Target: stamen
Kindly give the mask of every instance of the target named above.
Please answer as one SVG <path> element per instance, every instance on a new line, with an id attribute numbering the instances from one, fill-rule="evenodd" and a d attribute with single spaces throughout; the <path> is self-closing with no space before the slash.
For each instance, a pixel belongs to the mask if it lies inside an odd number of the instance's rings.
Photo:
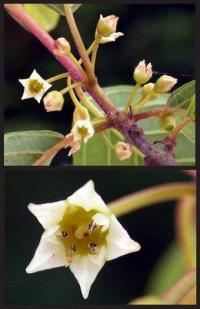
<path id="1" fill-rule="evenodd" d="M 71 245 L 71 250 L 72 252 L 76 252 L 76 245 L 74 244 Z"/>
<path id="2" fill-rule="evenodd" d="M 95 251 L 97 247 L 98 246 L 94 243 L 89 243 L 88 245 L 89 249 L 93 252 L 95 252 Z"/>
<path id="3" fill-rule="evenodd" d="M 61 231 L 60 234 L 60 236 L 62 239 L 67 237 L 68 235 L 68 233 L 64 231 Z"/>
<path id="4" fill-rule="evenodd" d="M 89 223 L 88 229 L 89 233 L 92 233 L 93 231 L 97 226 L 95 222 L 93 221 Z"/>

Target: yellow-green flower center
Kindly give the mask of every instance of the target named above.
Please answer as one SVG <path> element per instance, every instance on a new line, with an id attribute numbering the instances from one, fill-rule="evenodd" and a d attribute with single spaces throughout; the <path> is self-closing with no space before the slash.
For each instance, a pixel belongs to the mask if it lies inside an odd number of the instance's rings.
<path id="1" fill-rule="evenodd" d="M 43 84 L 39 82 L 37 82 L 39 81 L 35 79 L 31 79 L 29 82 L 28 88 L 29 86 L 29 91 L 34 94 L 36 94 L 40 93 L 43 88 Z"/>
<path id="2" fill-rule="evenodd" d="M 82 138 L 83 136 L 83 138 L 86 137 L 88 134 L 88 128 L 83 126 L 81 127 L 80 128 L 79 126 L 78 131 Z"/>
<path id="3" fill-rule="evenodd" d="M 68 257 L 70 262 L 71 257 L 76 254 L 78 255 L 97 254 L 99 251 L 102 245 L 106 245 L 106 237 L 108 233 L 108 230 L 102 232 L 102 226 L 96 224 L 92 218 L 97 212 L 96 210 L 87 211 L 80 207 L 76 206 L 70 206 L 66 211 L 61 222 L 59 223 L 60 227 L 60 231 L 58 232 L 57 236 L 65 247 L 66 249 L 66 253 Z"/>

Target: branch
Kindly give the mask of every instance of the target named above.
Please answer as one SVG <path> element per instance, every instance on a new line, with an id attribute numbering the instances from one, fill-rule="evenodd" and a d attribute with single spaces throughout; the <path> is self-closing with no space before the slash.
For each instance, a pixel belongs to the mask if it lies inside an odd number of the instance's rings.
<path id="1" fill-rule="evenodd" d="M 144 153 L 145 157 L 145 163 L 148 165 L 176 165 L 176 163 L 172 152 L 163 150 L 163 151 L 156 149 L 155 145 L 147 139 L 147 138 L 144 134 L 143 130 L 137 127 L 136 123 L 129 119 L 128 114 L 123 113 L 123 117 L 121 117 L 121 113 L 118 112 L 117 109 L 103 91 L 95 78 L 95 81 L 91 83 L 89 81 L 87 75 L 83 74 L 73 61 L 69 57 L 65 56 L 58 56 L 53 53 L 55 43 L 54 39 L 39 26 L 25 10 L 22 4 L 4 4 L 5 7 L 14 19 L 22 25 L 40 41 L 69 72 L 71 76 L 75 81 L 83 83 L 83 87 L 91 96 L 97 103 L 107 116 L 110 123 L 114 124 L 114 128 L 118 130 L 122 133 L 125 138 L 127 142 L 134 146 Z"/>

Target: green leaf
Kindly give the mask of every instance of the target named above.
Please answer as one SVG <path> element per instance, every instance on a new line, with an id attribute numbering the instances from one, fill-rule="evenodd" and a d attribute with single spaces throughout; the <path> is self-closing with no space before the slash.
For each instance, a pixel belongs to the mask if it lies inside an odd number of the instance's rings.
<path id="1" fill-rule="evenodd" d="M 195 82 L 194 80 L 185 84 L 173 92 L 168 99 L 167 104 L 168 106 L 173 107 L 178 107 L 187 110 L 193 96 L 194 96 L 195 92 Z"/>
<path id="2" fill-rule="evenodd" d="M 99 134 L 89 140 L 87 144 L 82 146 L 81 150 L 74 155 L 73 158 L 74 165 L 134 165 L 144 165 L 144 161 L 139 155 L 135 154 L 130 158 L 126 160 L 122 161 L 118 160 L 115 154 L 104 142 L 103 137 Z M 191 132 L 186 134 L 184 130 L 179 135 L 177 141 L 177 146 L 175 151 L 175 155 L 178 163 L 182 165 L 193 165 L 195 162 L 195 151 Z M 104 90 L 105 92 L 115 105 L 117 107 L 122 109 L 127 101 L 133 86 L 125 85 L 118 85 L 120 86 L 105 87 Z M 138 125 L 142 127 L 149 138 L 152 141 L 160 139 L 168 134 L 160 128 L 158 119 L 148 119 L 138 122 Z M 150 102 L 144 107 L 143 111 L 151 110 L 152 109 L 166 106 L 169 94 L 164 94 L 155 100 Z M 119 140 L 110 129 L 108 132 L 111 142 L 114 144 Z M 136 97 L 136 100 L 140 98 L 141 92 L 139 91 Z"/>
<path id="3" fill-rule="evenodd" d="M 56 132 L 45 130 L 40 131 L 30 131 L 16 132 L 8 133 L 4 135 L 4 164 L 7 166 L 19 165 L 28 166 L 32 165 L 44 152 L 62 140 L 64 136 L 61 134 Z M 49 165 L 53 158 L 52 156 L 49 161 L 44 164 Z"/>
<path id="4" fill-rule="evenodd" d="M 60 16 L 59 14 L 43 4 L 24 4 L 24 6 L 27 11 L 33 18 L 44 30 L 49 32 L 50 31 L 54 29 L 57 26 Z"/>
<path id="5" fill-rule="evenodd" d="M 58 13 L 63 16 L 65 16 L 64 7 L 64 5 L 62 4 L 47 4 L 47 6 L 48 6 L 52 9 Z M 72 11 L 74 12 L 79 9 L 79 7 L 83 4 L 72 4 Z"/>
<path id="6" fill-rule="evenodd" d="M 171 287 L 176 281 L 182 277 L 182 276 L 186 271 L 184 264 L 184 261 L 180 250 L 176 243 L 172 243 L 166 250 L 163 255 L 155 266 L 149 279 L 146 288 L 146 293 L 159 296 Z"/>

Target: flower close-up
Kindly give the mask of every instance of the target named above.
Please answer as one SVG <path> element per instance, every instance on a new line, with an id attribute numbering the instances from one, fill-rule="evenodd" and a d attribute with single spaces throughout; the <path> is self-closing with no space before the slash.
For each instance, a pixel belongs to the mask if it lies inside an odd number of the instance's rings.
<path id="1" fill-rule="evenodd" d="M 91 286 L 99 272 L 106 262 L 112 260 L 129 253 L 140 250 L 140 245 L 129 237 L 129 235 L 116 218 L 111 212 L 102 199 L 95 191 L 93 181 L 90 181 L 65 200 L 57 202 L 38 205 L 34 204 L 29 204 L 28 208 L 37 218 L 45 230 L 32 260 L 26 269 L 27 273 L 32 273 L 48 269 L 64 266 L 69 267 L 77 280 L 80 286 L 82 294 L 85 299 L 88 297 Z"/>
<path id="2" fill-rule="evenodd" d="M 23 85 L 24 89 L 23 95 L 21 99 L 24 100 L 24 99 L 35 98 L 39 104 L 44 94 L 52 85 L 50 84 L 45 80 L 34 70 L 28 79 L 19 79 L 19 82 Z"/>

